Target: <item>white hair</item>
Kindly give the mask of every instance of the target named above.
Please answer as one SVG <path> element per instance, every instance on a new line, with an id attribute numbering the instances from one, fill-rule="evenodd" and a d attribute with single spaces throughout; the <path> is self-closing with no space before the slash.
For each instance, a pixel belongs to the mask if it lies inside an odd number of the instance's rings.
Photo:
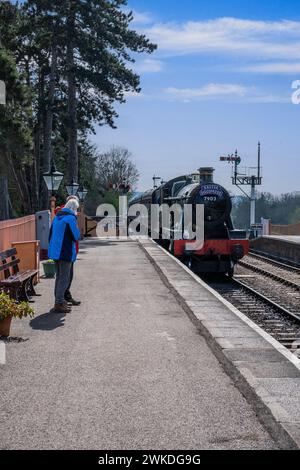
<path id="1" fill-rule="evenodd" d="M 65 208 L 70 210 L 74 212 L 76 214 L 79 207 L 79 203 L 77 199 L 73 198 L 66 202 Z"/>
<path id="2" fill-rule="evenodd" d="M 79 199 L 78 196 L 74 195 L 71 195 L 67 197 L 66 202 L 67 202 L 73 199 L 77 200 L 79 203 Z"/>

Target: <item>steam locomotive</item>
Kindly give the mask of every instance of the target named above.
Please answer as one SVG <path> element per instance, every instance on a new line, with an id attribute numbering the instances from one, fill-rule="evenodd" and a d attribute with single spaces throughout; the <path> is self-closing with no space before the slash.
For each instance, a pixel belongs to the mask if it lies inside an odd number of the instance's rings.
<path id="1" fill-rule="evenodd" d="M 168 240 L 164 239 L 162 225 L 160 228 L 159 235 L 156 241 L 165 248 L 188 265 L 196 273 L 226 273 L 232 277 L 234 273 L 234 266 L 241 258 L 249 252 L 249 242 L 246 231 L 234 229 L 231 217 L 232 207 L 231 197 L 225 188 L 213 181 L 214 168 L 201 168 L 198 172 L 189 175 L 181 176 L 164 183 L 158 188 L 146 192 L 130 200 L 129 206 L 136 204 L 141 204 L 147 208 L 148 214 L 148 225 L 150 230 L 151 218 L 151 211 L 154 204 L 159 205 L 166 204 L 171 207 L 175 203 L 183 207 L 187 204 L 192 204 L 193 224 L 195 223 L 196 206 L 200 204 L 204 206 L 204 244 L 199 248 L 195 241 L 187 240 L 184 231 L 184 220 L 179 228 L 170 222 L 170 236 Z M 195 243 L 195 249 L 191 249 L 191 243 Z M 186 248 L 189 242 L 189 249 Z M 177 235 L 180 230 L 180 236 Z M 175 230 L 177 233 L 175 238 Z"/>

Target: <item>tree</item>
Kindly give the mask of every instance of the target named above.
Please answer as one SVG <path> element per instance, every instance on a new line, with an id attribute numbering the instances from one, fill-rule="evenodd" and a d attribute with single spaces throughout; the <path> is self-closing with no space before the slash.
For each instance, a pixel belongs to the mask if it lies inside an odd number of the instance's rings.
<path id="1" fill-rule="evenodd" d="M 295 224 L 300 223 L 300 206 L 298 207 L 297 207 L 291 215 L 290 219 L 290 223 L 293 224 Z"/>
<path id="2" fill-rule="evenodd" d="M 283 194 L 279 196 L 275 196 L 270 193 L 259 193 L 257 197 L 256 206 L 256 220 L 259 222 L 262 218 L 271 219 L 273 224 L 288 224 L 300 222 L 300 196 L 296 193 L 291 193 Z M 235 226 L 239 228 L 249 228 L 250 222 L 250 202 L 248 198 L 244 197 L 240 197 L 234 204 L 232 213 Z"/>
<path id="3" fill-rule="evenodd" d="M 134 61 L 128 53 L 152 52 L 156 47 L 143 36 L 128 28 L 133 18 L 132 13 L 126 13 L 121 9 L 127 4 L 127 0 L 94 0 L 90 1 L 70 0 L 66 3 L 67 7 L 67 57 L 68 103 L 69 160 L 68 169 L 69 179 L 77 179 L 78 160 L 77 147 L 77 94 L 80 98 L 81 108 L 86 114 L 91 127 L 93 122 L 106 123 L 114 128 L 114 119 L 117 115 L 113 107 L 115 101 L 124 102 L 125 92 L 129 91 L 140 92 L 139 77 L 126 65 Z"/>
<path id="4" fill-rule="evenodd" d="M 142 35 L 128 28 L 133 18 L 132 13 L 125 13 L 123 7 L 127 4 L 127 0 L 69 0 L 65 2 L 58 0 L 28 0 L 25 4 L 25 10 L 32 16 L 44 18 L 43 25 L 45 30 L 49 31 L 47 38 L 50 44 L 56 43 L 56 47 L 52 53 L 52 65 L 54 52 L 58 52 L 58 71 L 60 78 L 58 92 L 65 105 L 68 146 L 68 179 L 78 179 L 78 134 L 84 127 L 92 132 L 94 123 L 107 124 L 114 127 L 117 116 L 114 107 L 115 102 L 125 102 L 125 93 L 129 91 L 140 92 L 140 79 L 127 65 L 134 61 L 130 53 L 152 52 L 157 47 Z M 59 18 L 55 30 L 49 18 Z"/>
<path id="5" fill-rule="evenodd" d="M 127 91 L 140 92 L 139 77 L 130 68 L 136 54 L 142 52 L 151 53 L 156 47 L 144 36 L 130 29 L 133 14 L 124 12 L 125 0 L 68 0 L 64 2 L 57 0 L 29 0 L 18 3 L 0 0 L 0 80 L 9 81 L 7 106 L 0 110 L 0 144 L 1 160 L 0 164 L 8 174 L 13 206 L 17 214 L 28 213 L 47 207 L 48 201 L 42 174 L 49 169 L 52 153 L 59 168 L 70 179 L 78 179 L 78 172 L 84 184 L 95 188 L 95 174 L 92 170 L 97 152 L 89 143 L 89 134 L 94 131 L 95 124 L 115 127 L 118 115 L 115 110 L 115 102 L 124 103 Z"/>
<path id="6" fill-rule="evenodd" d="M 31 213 L 32 209 L 32 202 L 28 182 L 31 178 L 33 164 L 32 153 L 32 135 L 30 125 L 31 118 L 30 99 L 30 91 L 23 73 L 17 68 L 17 57 L 20 44 L 18 39 L 15 33 L 20 29 L 21 19 L 17 7 L 7 2 L 1 2 L 0 7 L 0 78 L 6 85 L 6 105 L 0 107 L 0 150 L 2 171 L 9 175 L 9 179 L 13 182 L 16 191 L 17 205 L 23 206 L 25 212 Z"/>
<path id="7" fill-rule="evenodd" d="M 67 15 L 67 44 L 66 61 L 68 90 L 68 176 L 69 182 L 73 181 L 78 181 L 78 134 L 77 111 L 77 104 L 76 91 L 77 93 L 76 78 L 75 52 L 76 44 L 76 0 L 68 0 L 66 3 L 68 8 Z"/>
<path id="8" fill-rule="evenodd" d="M 138 170 L 132 160 L 132 154 L 128 149 L 120 147 L 112 147 L 109 151 L 99 155 L 96 162 L 96 177 L 98 186 L 105 189 L 109 189 L 121 184 L 125 184 L 134 188 L 139 178 Z"/>
<path id="9" fill-rule="evenodd" d="M 43 48 L 41 42 L 38 38 L 38 34 L 34 37 L 35 24 L 30 16 L 24 14 L 23 8 L 6 1 L 0 3 L 0 36 L 2 56 L 6 54 L 10 62 L 11 78 L 7 73 L 5 78 L 7 89 L 11 91 L 8 95 L 8 103 L 3 114 L 10 122 L 3 140 L 3 149 L 6 148 L 5 154 L 9 170 L 14 178 L 21 207 L 21 212 L 28 214 L 39 209 L 39 193 L 43 163 L 43 154 L 42 156 L 44 123 L 46 114 L 45 109 L 45 71 L 49 61 L 43 54 Z M 14 207 L 18 207 L 14 194 L 13 203 Z M 1 130 L 6 129 L 2 122 Z M 20 129 L 16 132 L 16 123 Z M 11 133 L 14 139 L 8 138 Z M 6 72 L 1 68 L 2 75 Z"/>

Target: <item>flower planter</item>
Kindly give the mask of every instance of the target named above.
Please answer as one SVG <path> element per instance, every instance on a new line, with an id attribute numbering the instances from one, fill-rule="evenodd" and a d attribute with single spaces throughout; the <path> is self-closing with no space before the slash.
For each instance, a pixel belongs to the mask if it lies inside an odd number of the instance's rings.
<path id="1" fill-rule="evenodd" d="M 0 292 L 0 336 L 8 337 L 10 334 L 10 327 L 12 318 L 16 318 L 20 319 L 34 316 L 34 311 L 31 307 L 28 302 L 19 302 L 15 299 L 11 298 L 9 294 L 4 292 Z"/>
<path id="2" fill-rule="evenodd" d="M 10 334 L 10 329 L 12 318 L 12 316 L 10 316 L 5 318 L 1 320 L 0 321 L 0 336 L 8 337 Z"/>
<path id="3" fill-rule="evenodd" d="M 44 262 L 43 265 L 44 274 L 46 278 L 54 278 L 55 276 L 55 263 L 53 262 Z"/>

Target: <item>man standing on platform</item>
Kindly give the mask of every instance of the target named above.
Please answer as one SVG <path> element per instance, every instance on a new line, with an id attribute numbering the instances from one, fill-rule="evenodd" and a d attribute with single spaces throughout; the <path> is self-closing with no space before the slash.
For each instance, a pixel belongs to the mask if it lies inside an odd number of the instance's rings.
<path id="1" fill-rule="evenodd" d="M 79 306 L 81 303 L 81 301 L 75 300 L 72 295 L 70 290 L 74 275 L 74 263 L 72 263 L 70 276 L 70 280 L 69 285 L 65 293 L 65 301 L 70 304 L 74 306 Z M 71 200 L 74 199 L 79 203 L 79 198 L 75 195 L 71 195 L 66 199 L 66 203 Z M 55 209 L 55 215 L 65 207 L 65 205 L 61 205 Z M 76 245 L 76 254 L 78 254 L 79 248 L 79 243 L 77 240 Z"/>
<path id="2" fill-rule="evenodd" d="M 52 223 L 50 231 L 48 256 L 55 261 L 56 272 L 55 291 L 55 305 L 53 311 L 59 313 L 69 313 L 71 310 L 71 306 L 66 302 L 65 297 L 66 292 L 70 284 L 72 268 L 77 256 L 76 247 L 76 243 L 80 237 L 80 232 L 77 225 L 77 211 L 79 207 L 78 199 L 73 198 L 68 201 L 63 209 L 58 212 Z"/>

